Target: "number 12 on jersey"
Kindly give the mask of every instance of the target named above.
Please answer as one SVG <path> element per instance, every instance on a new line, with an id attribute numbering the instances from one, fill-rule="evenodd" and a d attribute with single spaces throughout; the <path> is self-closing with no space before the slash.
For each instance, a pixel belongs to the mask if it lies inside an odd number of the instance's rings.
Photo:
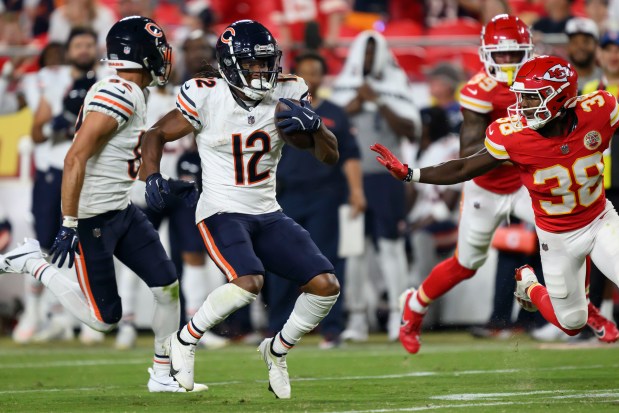
<path id="1" fill-rule="evenodd" d="M 266 179 L 270 176 L 270 168 L 258 173 L 257 169 L 260 159 L 271 150 L 271 140 L 269 135 L 263 131 L 255 131 L 244 140 L 241 134 L 233 134 L 232 138 L 235 178 L 235 185 L 248 185 L 257 183 Z M 243 156 L 244 152 L 253 152 L 246 165 L 245 165 Z M 260 145 L 260 149 L 256 150 L 257 145 Z"/>

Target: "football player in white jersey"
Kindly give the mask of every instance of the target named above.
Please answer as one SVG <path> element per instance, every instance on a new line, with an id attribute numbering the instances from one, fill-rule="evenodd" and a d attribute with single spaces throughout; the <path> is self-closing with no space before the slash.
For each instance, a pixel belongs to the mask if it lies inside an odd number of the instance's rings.
<path id="1" fill-rule="evenodd" d="M 171 68 L 171 49 L 161 28 L 149 18 L 134 16 L 120 20 L 113 26 L 107 36 L 108 65 L 118 70 L 118 74 L 99 81 L 89 90 L 77 121 L 74 141 L 65 159 L 62 186 L 62 226 L 52 246 L 53 261 L 61 266 L 68 257 L 70 268 L 75 260 L 79 285 L 66 278 L 44 260 L 37 241 L 31 240 L 0 258 L 0 272 L 27 272 L 39 280 L 56 295 L 63 305 L 82 321 L 98 331 L 108 331 L 115 327 L 122 315 L 121 301 L 117 291 L 113 259 L 114 255 L 142 278 L 150 288 L 155 298 L 153 325 L 155 336 L 155 354 L 148 384 L 150 392 L 187 392 L 170 376 L 169 359 L 165 343 L 168 336 L 177 330 L 179 323 L 179 288 L 175 268 L 163 249 L 158 234 L 142 212 L 129 201 L 130 188 L 137 177 L 141 159 L 140 148 L 142 132 L 145 127 L 146 107 L 145 87 L 152 84 L 165 85 Z M 195 186 L 191 183 L 170 180 L 169 186 L 190 204 L 195 204 Z M 196 385 L 194 391 L 207 390 L 205 385 Z"/>
<path id="2" fill-rule="evenodd" d="M 227 278 L 228 283 L 211 292 L 204 303 L 188 324 L 170 338 L 171 375 L 186 389 L 194 388 L 194 357 L 195 345 L 203 334 L 235 311 L 255 300 L 262 287 L 265 269 L 298 283 L 302 292 L 288 321 L 276 336 L 263 340 L 258 349 L 269 370 L 269 388 L 279 398 L 290 398 L 291 393 L 285 355 L 305 334 L 315 328 L 327 314 L 339 296 L 339 286 L 331 264 L 320 252 L 304 229 L 281 212 L 275 196 L 275 173 L 284 142 L 277 131 L 274 117 L 277 101 L 284 100 L 291 110 L 278 113 L 278 126 L 285 133 L 308 133 L 314 144 L 309 150 L 320 161 L 332 165 L 338 161 L 337 141 L 305 101 L 309 90 L 302 78 L 280 75 L 280 53 L 276 40 L 264 26 L 252 20 L 240 20 L 228 26 L 219 37 L 216 48 L 219 71 L 209 67 L 202 77 L 191 79 L 183 85 L 177 99 L 177 109 L 169 113 L 151 128 L 144 136 L 142 177 L 146 177 L 146 195 L 149 206 L 158 209 L 164 206 L 169 190 L 167 180 L 159 174 L 159 163 L 164 144 L 195 132 L 202 167 L 203 189 L 196 212 L 196 221 L 210 256 Z M 294 104 L 289 99 L 301 100 L 300 105 Z"/>

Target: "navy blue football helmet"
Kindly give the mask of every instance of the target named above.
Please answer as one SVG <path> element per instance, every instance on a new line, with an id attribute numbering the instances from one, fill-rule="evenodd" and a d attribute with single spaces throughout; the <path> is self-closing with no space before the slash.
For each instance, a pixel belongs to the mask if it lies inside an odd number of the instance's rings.
<path id="1" fill-rule="evenodd" d="M 171 58 L 172 48 L 168 43 L 164 32 L 153 20 L 139 16 L 131 16 L 122 19 L 113 25 L 106 38 L 107 50 L 107 62 L 110 67 L 117 69 L 145 69 L 150 72 L 153 80 L 151 86 L 157 85 L 161 86 L 167 83 L 171 70 Z"/>
<path id="2" fill-rule="evenodd" d="M 280 63 L 281 53 L 275 39 L 268 29 L 258 22 L 250 20 L 240 20 L 229 25 L 219 37 L 216 47 L 216 54 L 220 73 L 229 85 L 245 94 L 249 99 L 260 100 L 271 90 L 275 87 L 278 75 L 281 71 Z M 266 60 L 267 68 L 258 72 L 259 76 L 251 78 L 258 73 L 242 67 L 243 61 Z"/>

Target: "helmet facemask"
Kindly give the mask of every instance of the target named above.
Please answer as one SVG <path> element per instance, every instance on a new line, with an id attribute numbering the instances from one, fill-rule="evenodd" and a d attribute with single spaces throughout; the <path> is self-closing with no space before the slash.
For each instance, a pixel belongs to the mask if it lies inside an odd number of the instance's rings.
<path id="1" fill-rule="evenodd" d="M 562 113 L 561 109 L 557 110 L 553 112 L 549 107 L 554 99 L 566 88 L 571 84 L 567 81 L 559 89 L 555 89 L 551 86 L 547 86 L 539 89 L 527 89 L 521 84 L 516 83 L 509 89 L 516 94 L 516 103 L 508 107 L 508 114 L 510 117 L 510 121 L 514 127 L 524 128 L 528 127 L 535 130 L 540 129 L 550 121 L 558 116 Z M 538 106 L 527 108 L 522 108 L 523 94 L 531 95 L 535 95 L 540 102 Z M 526 125 L 523 125 L 521 120 L 526 118 Z"/>
<path id="2" fill-rule="evenodd" d="M 256 45 L 253 52 L 239 53 L 230 50 L 230 55 L 220 60 L 219 70 L 223 77 L 230 86 L 240 91 L 247 97 L 252 100 L 261 100 L 276 86 L 278 74 L 281 72 L 280 62 L 281 52 L 274 43 L 263 45 Z M 247 68 L 243 68 L 244 64 L 255 60 L 262 61 L 266 61 L 266 70 L 254 71 Z M 231 50 L 234 47 L 230 45 Z"/>
<path id="3" fill-rule="evenodd" d="M 534 47 L 530 44 L 519 44 L 516 40 L 506 39 L 502 39 L 497 44 L 485 45 L 483 43 L 479 50 L 480 59 L 482 61 L 489 76 L 498 82 L 505 83 L 511 85 L 515 78 L 516 73 L 523 63 L 530 59 Z M 519 62 L 513 63 L 496 63 L 493 54 L 499 52 L 522 52 L 522 57 Z"/>
<path id="4" fill-rule="evenodd" d="M 150 86 L 164 86 L 168 82 L 172 67 L 172 48 L 168 43 L 164 43 L 157 46 L 156 49 L 159 55 L 152 59 L 149 57 L 145 57 L 143 61 L 143 66 L 148 70 L 149 70 L 152 77 L 152 81 Z"/>

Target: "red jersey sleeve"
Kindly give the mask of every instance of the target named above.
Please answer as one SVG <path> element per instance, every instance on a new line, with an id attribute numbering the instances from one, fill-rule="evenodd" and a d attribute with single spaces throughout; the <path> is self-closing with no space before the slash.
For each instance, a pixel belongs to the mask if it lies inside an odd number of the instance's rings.
<path id="1" fill-rule="evenodd" d="M 483 71 L 472 77 L 470 81 L 460 90 L 459 102 L 462 107 L 477 113 L 483 113 L 483 114 L 492 112 L 493 106 L 492 91 L 499 85 Z"/>
<path id="2" fill-rule="evenodd" d="M 506 143 L 508 142 L 508 138 L 516 131 L 512 125 L 509 118 L 500 118 L 490 124 L 490 125 L 486 130 L 486 135 L 484 144 L 490 155 L 497 159 L 504 160 L 509 160 L 510 156 L 506 147 Z"/>

